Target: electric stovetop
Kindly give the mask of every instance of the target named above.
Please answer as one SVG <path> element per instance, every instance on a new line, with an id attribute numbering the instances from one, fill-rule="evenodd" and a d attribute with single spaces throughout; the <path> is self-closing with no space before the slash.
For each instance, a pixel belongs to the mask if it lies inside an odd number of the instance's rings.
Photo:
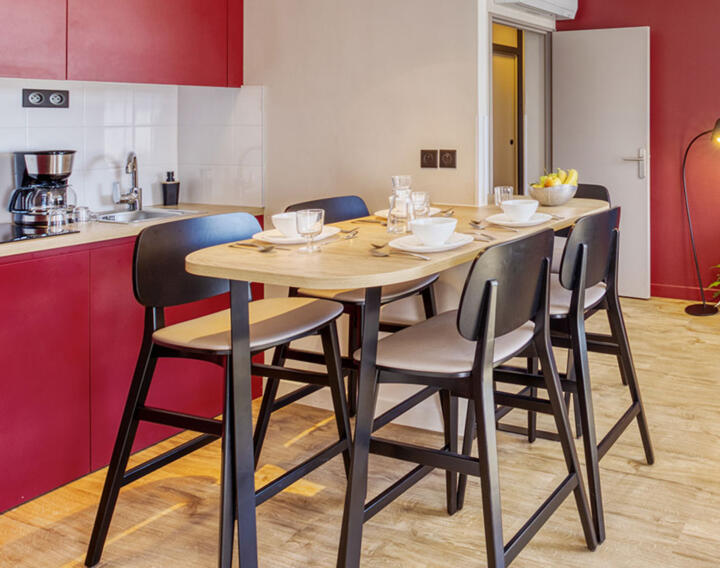
<path id="1" fill-rule="evenodd" d="M 43 227 L 25 226 L 8 223 L 0 223 L 0 243 L 12 242 L 31 239 L 59 236 L 69 234 L 80 232 L 76 230 L 66 230 L 58 232 L 48 232 L 47 228 Z"/>

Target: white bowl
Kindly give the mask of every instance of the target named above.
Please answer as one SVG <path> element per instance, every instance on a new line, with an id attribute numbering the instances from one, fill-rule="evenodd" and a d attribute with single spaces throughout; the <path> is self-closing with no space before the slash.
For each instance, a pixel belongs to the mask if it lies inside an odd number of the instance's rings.
<path id="1" fill-rule="evenodd" d="M 537 200 L 524 199 L 505 200 L 500 205 L 503 211 L 511 220 L 520 222 L 529 220 L 535 213 L 539 204 Z"/>
<path id="2" fill-rule="evenodd" d="M 429 246 L 436 246 L 441 245 L 448 241 L 455 229 L 457 224 L 457 219 L 442 217 L 428 217 L 414 220 L 410 223 L 413 234 L 417 236 L 424 245 Z"/>
<path id="3" fill-rule="evenodd" d="M 530 185 L 530 195 L 535 199 L 539 201 L 542 206 L 556 206 L 564 204 L 574 196 L 577 190 L 577 185 L 568 185 L 564 184 L 562 185 L 538 188 L 534 188 Z"/>
<path id="4" fill-rule="evenodd" d="M 285 213 L 274 214 L 271 218 L 274 228 L 281 232 L 285 237 L 298 237 L 296 216 L 296 212 L 289 212 Z"/>

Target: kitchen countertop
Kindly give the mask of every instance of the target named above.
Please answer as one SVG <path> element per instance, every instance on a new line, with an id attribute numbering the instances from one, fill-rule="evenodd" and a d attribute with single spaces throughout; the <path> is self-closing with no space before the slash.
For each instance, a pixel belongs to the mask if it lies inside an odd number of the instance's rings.
<path id="1" fill-rule="evenodd" d="M 264 214 L 264 207 L 246 207 L 242 206 L 181 203 L 177 206 L 148 206 L 147 209 L 176 209 L 197 211 L 197 215 L 188 215 L 126 224 L 103 222 L 93 222 L 69 225 L 71 229 L 80 231 L 78 233 L 4 243 L 0 243 L 0 257 L 45 251 L 67 247 L 83 245 L 116 239 L 135 236 L 148 226 L 202 215 L 238 212 L 246 212 L 256 216 Z"/>

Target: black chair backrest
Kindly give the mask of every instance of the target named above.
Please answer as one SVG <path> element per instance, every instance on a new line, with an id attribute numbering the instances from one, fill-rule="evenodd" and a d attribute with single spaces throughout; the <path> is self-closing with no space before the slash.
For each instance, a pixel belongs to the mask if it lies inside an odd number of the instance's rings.
<path id="1" fill-rule="evenodd" d="M 325 223 L 334 223 L 360 217 L 364 217 L 369 215 L 369 211 L 366 204 L 360 197 L 352 195 L 326 198 L 294 204 L 287 207 L 284 211 L 291 212 L 306 209 L 311 209 L 316 208 L 325 210 Z"/>
<path id="2" fill-rule="evenodd" d="M 563 254 L 560 270 L 560 282 L 563 287 L 571 291 L 574 287 L 577 270 L 577 262 L 580 248 L 583 244 L 587 246 L 586 269 L 586 277 L 585 288 L 590 287 L 606 280 L 610 270 L 611 256 L 614 239 L 614 231 L 618 228 L 620 215 L 620 208 L 616 207 L 609 210 L 581 218 L 575 224 L 568 238 Z"/>
<path id="3" fill-rule="evenodd" d="M 184 219 L 160 224 L 146 228 L 138 236 L 134 250 L 133 273 L 134 294 L 138 302 L 146 307 L 164 307 L 187 303 L 214 296 L 228 291 L 229 287 L 227 280 L 196 276 L 185 271 L 185 258 L 189 253 L 203 248 L 248 238 L 261 230 L 258 221 L 249 213 L 234 213 Z"/>
<path id="4" fill-rule="evenodd" d="M 457 326 L 462 336 L 471 341 L 478 341 L 482 336 L 482 317 L 488 300 L 486 292 L 488 282 L 493 280 L 497 282 L 497 296 L 495 330 L 496 337 L 516 329 L 535 316 L 540 308 L 543 283 L 552 255 L 554 234 L 550 229 L 520 239 L 492 246 L 483 253 L 474 261 L 466 280 L 460 303 Z"/>
<path id="5" fill-rule="evenodd" d="M 609 190 L 605 186 L 590 184 L 578 184 L 578 188 L 574 197 L 578 198 L 593 199 L 605 201 L 609 204 L 611 203 Z"/>

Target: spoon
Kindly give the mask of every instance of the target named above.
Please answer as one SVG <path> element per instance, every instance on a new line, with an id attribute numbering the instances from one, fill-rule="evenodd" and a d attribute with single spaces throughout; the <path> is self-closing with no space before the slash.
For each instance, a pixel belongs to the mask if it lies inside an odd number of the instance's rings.
<path id="1" fill-rule="evenodd" d="M 394 254 L 400 254 L 427 261 L 431 260 L 430 257 L 410 252 L 400 251 L 392 250 L 394 251 L 388 252 L 382 251 L 376 248 L 370 250 L 371 256 L 382 257 L 387 257 L 391 256 L 391 252 Z"/>
<path id="2" fill-rule="evenodd" d="M 279 250 L 291 250 L 283 247 L 278 247 L 274 245 L 262 245 L 254 243 L 246 243 L 238 242 L 228 245 L 232 248 L 241 248 L 246 247 L 253 248 L 259 252 L 263 253 L 267 253 L 272 251 L 276 249 Z"/>
<path id="3" fill-rule="evenodd" d="M 438 212 L 433 216 L 441 216 L 450 217 L 454 215 L 454 210 L 453 208 L 449 208 Z"/>
<path id="4" fill-rule="evenodd" d="M 358 219 L 351 222 L 354 223 L 369 223 L 380 224 L 381 226 L 385 226 L 388 224 L 384 221 L 383 221 L 375 219 Z"/>
<path id="5" fill-rule="evenodd" d="M 371 243 L 371 246 L 375 249 L 381 249 L 386 247 L 388 243 L 382 244 Z"/>
<path id="6" fill-rule="evenodd" d="M 352 229 L 341 229 L 340 232 L 346 234 L 357 234 L 359 230 L 359 228 L 354 228 Z"/>

